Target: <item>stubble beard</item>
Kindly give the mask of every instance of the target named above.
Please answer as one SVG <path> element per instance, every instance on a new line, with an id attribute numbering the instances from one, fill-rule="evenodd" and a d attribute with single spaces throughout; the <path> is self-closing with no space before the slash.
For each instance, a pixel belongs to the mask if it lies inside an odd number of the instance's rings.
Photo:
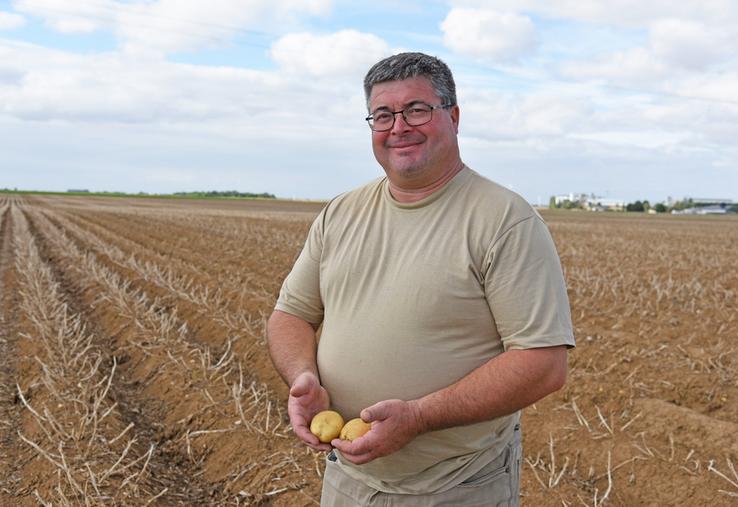
<path id="1" fill-rule="evenodd" d="M 423 149 L 423 152 L 404 155 L 392 153 L 392 148 L 388 147 L 390 153 L 387 160 L 387 165 L 384 170 L 389 174 L 391 173 L 405 180 L 411 180 L 423 176 L 428 168 L 428 155 L 424 141 L 418 145 Z"/>

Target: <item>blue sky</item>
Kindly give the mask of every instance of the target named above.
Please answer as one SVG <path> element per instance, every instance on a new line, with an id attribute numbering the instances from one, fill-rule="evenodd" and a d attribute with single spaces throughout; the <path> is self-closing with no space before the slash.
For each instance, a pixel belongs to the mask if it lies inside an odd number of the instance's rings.
<path id="1" fill-rule="evenodd" d="M 383 174 L 372 155 L 361 83 L 365 71 L 378 59 L 403 50 L 423 51 L 441 57 L 454 71 L 461 110 L 460 142 L 463 160 L 478 172 L 518 192 L 535 204 L 556 193 L 585 192 L 610 198 L 659 200 L 688 196 L 738 199 L 738 55 L 733 48 L 738 36 L 738 3 L 728 0 L 669 2 L 663 0 L 557 1 L 529 0 L 448 1 L 240 0 L 21 0 L 0 2 L 0 187 L 47 190 L 81 189 L 158 192 L 233 189 L 309 199 L 329 198 Z"/>

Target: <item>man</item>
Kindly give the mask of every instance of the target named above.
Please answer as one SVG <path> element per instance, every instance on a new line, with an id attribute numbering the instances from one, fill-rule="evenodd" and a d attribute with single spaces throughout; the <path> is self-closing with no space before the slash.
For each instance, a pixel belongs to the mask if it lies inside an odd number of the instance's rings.
<path id="1" fill-rule="evenodd" d="M 268 326 L 269 351 L 276 368 L 290 387 L 288 410 L 294 433 L 312 449 L 329 451 L 323 484 L 322 505 L 455 505 L 518 505 L 521 449 L 518 411 L 563 386 L 566 374 L 566 348 L 574 345 L 568 302 L 562 273 L 553 242 L 542 219 L 522 198 L 467 168 L 461 160 L 457 140 L 460 115 L 452 73 L 440 59 L 419 53 L 402 53 L 380 61 L 369 70 L 364 82 L 374 154 L 387 176 L 333 199 L 322 211 L 311 227 L 306 244 L 284 284 Z M 359 416 L 371 424 L 371 431 L 353 442 L 336 439 L 324 445 L 308 430 L 312 416 L 331 406 L 347 419 Z M 315 333 L 322 323 L 319 342 Z"/>

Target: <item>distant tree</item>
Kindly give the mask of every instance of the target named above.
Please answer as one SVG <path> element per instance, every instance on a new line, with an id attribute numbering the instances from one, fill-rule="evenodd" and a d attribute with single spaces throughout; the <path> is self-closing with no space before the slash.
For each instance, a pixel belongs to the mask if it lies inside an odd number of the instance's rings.
<path id="1" fill-rule="evenodd" d="M 662 203 L 657 203 L 654 207 L 655 211 L 658 213 L 664 213 L 668 211 L 668 208 Z"/>
<path id="2" fill-rule="evenodd" d="M 240 192 L 235 190 L 219 191 L 214 191 L 209 191 L 176 192 L 172 195 L 183 197 L 214 197 L 259 198 L 274 199 L 277 197 L 273 194 L 267 193 L 260 193 Z"/>
<path id="3" fill-rule="evenodd" d="M 638 200 L 633 203 L 630 203 L 626 205 L 626 211 L 633 212 L 643 212 L 645 208 L 644 207 L 644 203 L 639 200 Z"/>
<path id="4" fill-rule="evenodd" d="M 554 209 L 558 208 L 558 205 L 556 204 L 556 200 L 555 196 L 551 196 L 549 200 L 549 209 Z"/>

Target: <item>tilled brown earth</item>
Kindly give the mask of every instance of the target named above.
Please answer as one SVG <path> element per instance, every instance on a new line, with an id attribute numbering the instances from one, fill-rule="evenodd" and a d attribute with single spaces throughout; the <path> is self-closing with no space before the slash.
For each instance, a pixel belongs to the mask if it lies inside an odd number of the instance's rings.
<path id="1" fill-rule="evenodd" d="M 17 375 L 15 358 L 17 354 L 16 350 L 18 309 L 18 298 L 14 267 L 13 226 L 9 211 L 10 205 L 8 200 L 0 198 L 0 505 L 12 505 L 20 479 L 20 464 L 24 454 L 31 454 L 20 445 L 16 432 L 20 419 L 20 410 L 15 385 Z"/>
<path id="2" fill-rule="evenodd" d="M 324 457 L 305 448 L 291 435 L 285 410 L 286 390 L 270 365 L 264 342 L 264 326 L 282 281 L 296 257 L 319 204 L 301 203 L 0 196 L 0 397 L 0 505 L 148 505 L 317 505 Z M 738 220 L 571 213 L 545 213 L 560 252 L 568 284 L 578 347 L 570 352 L 570 375 L 566 388 L 524 411 L 523 505 L 734 505 L 738 500 L 738 352 L 735 347 L 738 334 Z"/>

